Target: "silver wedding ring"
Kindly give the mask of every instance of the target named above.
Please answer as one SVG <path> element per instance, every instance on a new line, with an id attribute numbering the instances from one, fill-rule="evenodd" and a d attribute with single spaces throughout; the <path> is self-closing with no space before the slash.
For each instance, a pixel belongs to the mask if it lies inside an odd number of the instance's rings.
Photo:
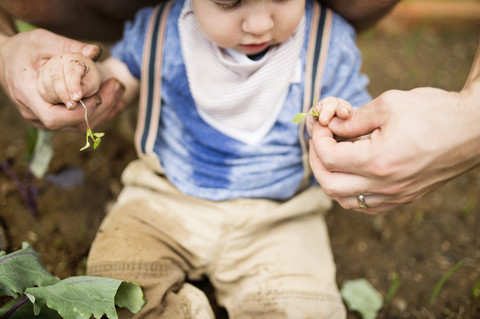
<path id="1" fill-rule="evenodd" d="M 368 206 L 365 200 L 365 196 L 363 195 L 358 195 L 357 198 L 357 202 L 360 208 L 365 209 L 369 208 L 368 207 Z"/>

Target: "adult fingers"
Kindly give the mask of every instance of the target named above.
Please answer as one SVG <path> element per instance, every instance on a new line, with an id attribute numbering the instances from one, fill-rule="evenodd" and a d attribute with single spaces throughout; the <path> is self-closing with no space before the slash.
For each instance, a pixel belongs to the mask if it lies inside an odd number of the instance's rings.
<path id="1" fill-rule="evenodd" d="M 331 172 L 324 168 L 318 157 L 314 152 L 310 152 L 310 162 L 315 175 L 323 190 L 330 198 L 336 201 L 344 208 L 350 210 L 354 210 L 370 214 L 374 214 L 391 210 L 403 204 L 411 202 L 423 194 L 418 193 L 411 193 L 407 194 L 399 193 L 389 193 L 388 187 L 383 188 L 381 181 L 373 180 L 362 176 L 338 172 Z M 368 207 L 366 209 L 360 207 L 357 198 L 360 194 L 365 196 L 365 200 Z"/>
<path id="2" fill-rule="evenodd" d="M 45 41 L 49 41 L 50 45 L 49 46 L 53 56 L 61 53 L 68 52 L 74 52 L 83 54 L 83 55 L 92 59 L 97 60 L 100 56 L 102 52 L 101 48 L 97 45 L 84 43 L 82 42 L 65 37 L 56 34 L 45 30 L 41 30 L 47 32 L 45 35 Z"/>
<path id="3" fill-rule="evenodd" d="M 420 192 L 420 193 L 398 196 L 400 195 L 367 194 L 360 194 L 364 196 L 363 201 L 367 208 L 360 207 L 360 202 L 357 195 L 346 196 L 334 198 L 344 210 L 345 209 L 358 211 L 370 214 L 375 214 L 388 211 L 405 204 L 410 203 L 423 196 L 426 192 Z"/>
<path id="4" fill-rule="evenodd" d="M 405 196 L 397 197 L 399 196 L 377 194 L 359 194 L 359 195 L 355 195 L 336 198 L 336 200 L 343 208 L 348 209 L 369 212 L 383 212 L 413 201 L 417 197 L 413 195 Z M 366 208 L 362 208 L 358 196 L 363 195 L 363 202 L 366 206 Z"/>
<path id="5" fill-rule="evenodd" d="M 383 106 L 382 98 L 380 97 L 368 103 L 364 106 L 356 110 L 351 117 L 345 119 L 333 118 L 329 125 L 329 127 L 335 135 L 347 138 L 353 138 L 369 134 L 384 125 L 388 118 L 387 110 Z"/>
<path id="6" fill-rule="evenodd" d="M 364 171 L 365 165 L 374 158 L 375 154 L 372 153 L 371 147 L 372 139 L 376 141 L 380 139 L 376 136 L 379 134 L 373 134 L 368 138 L 337 142 L 331 133 L 328 135 L 326 131 L 330 131 L 323 127 L 318 123 L 312 123 L 311 144 L 312 146 L 309 152 L 315 152 L 318 156 L 321 163 L 328 171 L 335 172 L 339 172 L 363 175 L 368 175 Z"/>
<path id="7" fill-rule="evenodd" d="M 316 152 L 312 151 L 313 146 L 313 142 L 310 141 L 309 161 L 315 177 L 321 186 L 323 190 L 330 198 L 335 199 L 345 196 L 351 196 L 355 194 L 359 194 L 366 189 L 370 189 L 370 181 L 362 176 L 340 172 L 332 171 L 326 168 Z"/>
<path id="8" fill-rule="evenodd" d="M 88 98 L 82 100 L 86 107 L 87 118 L 92 129 L 97 126 L 109 120 L 125 107 L 120 98 L 124 91 L 123 86 L 115 79 L 110 79 L 102 84 L 98 92 L 95 96 Z M 36 124 L 37 127 L 43 126 L 50 130 L 67 130 L 84 131 L 86 127 L 85 120 L 85 107 L 77 107 L 69 111 L 63 104 L 52 105 L 47 103 L 39 97 L 31 99 L 33 104 L 37 105 L 37 109 L 42 111 L 37 112 L 38 120 L 32 119 Z"/>
<path id="9" fill-rule="evenodd" d="M 36 122 L 40 122 L 46 129 L 53 130 L 62 130 L 67 129 L 72 130 L 83 130 L 78 128 L 84 126 L 84 112 L 83 108 L 78 107 L 69 111 L 64 104 L 56 104 L 54 105 L 41 101 L 37 106 L 38 113 Z M 44 104 L 39 104 L 43 102 Z"/>

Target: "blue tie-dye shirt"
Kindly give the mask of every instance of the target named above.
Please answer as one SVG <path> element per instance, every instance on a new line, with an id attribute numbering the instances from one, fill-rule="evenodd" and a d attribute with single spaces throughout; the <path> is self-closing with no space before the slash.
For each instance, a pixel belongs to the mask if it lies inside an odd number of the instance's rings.
<path id="1" fill-rule="evenodd" d="M 293 116 L 302 110 L 304 89 L 304 73 L 300 82 L 291 84 L 283 108 L 270 132 L 257 144 L 249 145 L 222 134 L 203 121 L 196 108 L 189 86 L 182 54 L 178 25 L 178 21 L 183 5 L 184 0 L 175 0 L 169 13 L 164 48 L 162 76 L 161 111 L 158 121 L 158 130 L 153 149 L 160 162 L 167 177 L 180 191 L 190 195 L 216 201 L 237 198 L 266 198 L 285 201 L 296 193 L 304 175 L 298 125 L 292 122 Z M 360 73 L 361 55 L 355 44 L 355 30 L 343 19 L 334 13 L 332 24 L 327 57 L 321 87 L 321 97 L 332 96 L 343 98 L 355 106 L 361 106 L 371 99 L 366 89 L 368 78 Z M 124 62 L 135 77 L 141 78 L 143 52 L 146 30 L 153 8 L 145 8 L 138 12 L 133 22 L 127 22 L 123 39 L 112 48 L 112 55 Z M 313 5 L 311 0 L 306 0 L 306 17 L 309 22 Z M 305 66 L 308 35 L 305 40 L 301 55 L 302 66 Z M 310 26 L 307 22 L 306 33 L 310 33 Z"/>

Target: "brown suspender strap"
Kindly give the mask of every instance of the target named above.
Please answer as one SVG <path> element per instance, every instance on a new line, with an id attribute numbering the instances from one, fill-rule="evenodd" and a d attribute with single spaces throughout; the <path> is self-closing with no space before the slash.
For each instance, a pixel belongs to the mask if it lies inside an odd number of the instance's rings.
<path id="1" fill-rule="evenodd" d="M 135 146 L 139 157 L 145 160 L 154 168 L 161 171 L 160 163 L 153 150 L 156 137 L 158 131 L 161 102 L 160 98 L 162 86 L 161 79 L 163 56 L 163 49 L 168 13 L 174 1 L 169 1 L 162 3 L 155 8 L 150 19 L 145 40 L 142 67 L 138 119 L 135 140 Z"/>
<path id="2" fill-rule="evenodd" d="M 314 1 L 314 10 L 312 14 L 312 18 L 307 50 L 304 91 L 303 108 L 303 112 L 307 112 L 313 104 L 315 98 L 320 98 L 321 94 L 321 86 L 325 63 L 327 56 L 333 15 L 332 11 Z M 308 149 L 307 140 L 305 136 L 305 121 L 300 125 L 299 132 L 299 136 L 302 149 L 302 158 L 304 169 L 304 175 L 299 191 L 305 188 L 309 185 L 312 172 L 309 163 Z"/>
<path id="3" fill-rule="evenodd" d="M 168 13 L 174 1 L 169 1 L 160 4 L 155 8 L 149 23 L 145 41 L 141 80 L 139 113 L 135 141 L 136 150 L 140 158 L 147 160 L 148 164 L 158 171 L 162 171 L 160 163 L 153 150 L 158 129 L 161 104 L 161 78 L 164 40 Z M 306 112 L 312 105 L 315 97 L 320 97 L 322 77 L 328 50 L 328 46 L 333 15 L 332 11 L 314 1 L 314 9 L 312 17 L 307 49 L 303 106 L 303 111 Z M 308 156 L 307 140 L 304 136 L 305 124 L 301 123 L 299 130 L 300 141 L 303 152 L 302 158 L 304 169 L 304 177 L 300 189 L 305 188 L 309 184 L 311 173 Z"/>

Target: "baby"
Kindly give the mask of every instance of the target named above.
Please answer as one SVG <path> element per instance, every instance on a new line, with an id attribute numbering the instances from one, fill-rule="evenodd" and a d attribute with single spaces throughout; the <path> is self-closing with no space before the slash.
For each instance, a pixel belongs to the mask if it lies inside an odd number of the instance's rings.
<path id="1" fill-rule="evenodd" d="M 45 63 L 39 75 L 38 88 L 42 98 L 51 103 L 63 103 L 69 109 L 77 108 L 79 100 L 94 95 L 104 79 L 116 77 L 125 85 L 125 103 L 130 104 L 140 95 L 140 105 L 135 143 L 139 157 L 125 169 L 122 178 L 125 187 L 102 224 L 90 251 L 86 273 L 133 281 L 143 286 L 147 302 L 136 318 L 183 318 L 178 311 L 184 309 L 200 318 L 214 318 L 206 296 L 186 281 L 207 276 L 215 289 L 217 302 L 227 310 L 230 318 L 342 318 L 346 314 L 335 281 L 335 269 L 323 214 L 330 208 L 331 202 L 309 173 L 307 150 L 303 128 L 292 122 L 295 114 L 306 111 L 313 102 L 311 97 L 320 93 L 321 100 L 309 111 L 325 127 L 334 116 L 345 119 L 355 112 L 348 102 L 361 106 L 371 98 L 366 91 L 367 79 L 359 73 L 361 58 L 355 43 L 355 32 L 348 23 L 328 9 L 311 0 L 177 0 L 139 11 L 134 21 L 126 25 L 124 38 L 112 48 L 112 56 L 98 64 L 81 55 L 70 53 L 54 57 Z"/>

